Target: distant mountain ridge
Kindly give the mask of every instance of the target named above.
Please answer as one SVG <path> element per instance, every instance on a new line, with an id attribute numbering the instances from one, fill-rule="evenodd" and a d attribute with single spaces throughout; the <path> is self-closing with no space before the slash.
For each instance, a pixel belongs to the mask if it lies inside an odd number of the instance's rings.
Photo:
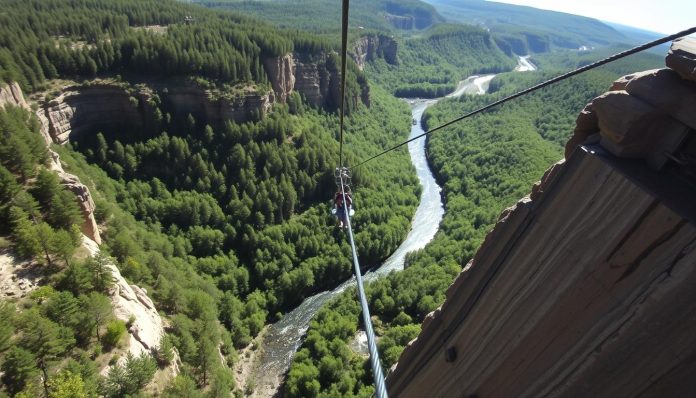
<path id="1" fill-rule="evenodd" d="M 559 12 L 538 9 L 531 7 L 499 3 L 481 0 L 424 0 L 429 4 L 433 5 L 439 13 L 446 16 L 450 20 L 462 23 L 471 23 L 483 26 L 487 28 L 498 37 L 499 44 L 508 44 L 509 50 L 518 54 L 522 51 L 527 50 L 531 52 L 545 52 L 555 47 L 560 48 L 573 49 L 582 46 L 604 45 L 631 41 L 623 33 L 596 19 Z"/>

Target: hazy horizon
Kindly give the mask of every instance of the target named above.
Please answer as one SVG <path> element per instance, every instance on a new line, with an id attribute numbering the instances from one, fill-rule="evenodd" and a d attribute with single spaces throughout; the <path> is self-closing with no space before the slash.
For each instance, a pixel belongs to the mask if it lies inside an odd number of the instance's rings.
<path id="1" fill-rule="evenodd" d="M 618 0 L 611 2 L 599 0 L 586 0 L 582 2 L 571 2 L 555 0 L 485 0 L 532 7 L 542 9 L 562 12 L 594 18 L 604 21 L 623 25 L 656 33 L 667 34 L 674 33 L 696 25 L 696 2 L 687 2 L 683 0 L 662 0 L 658 2 L 651 0 Z"/>

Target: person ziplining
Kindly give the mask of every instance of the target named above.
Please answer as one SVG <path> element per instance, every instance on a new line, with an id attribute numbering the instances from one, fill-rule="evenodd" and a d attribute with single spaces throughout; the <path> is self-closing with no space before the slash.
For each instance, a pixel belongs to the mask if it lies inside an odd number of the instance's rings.
<path id="1" fill-rule="evenodd" d="M 353 200 L 350 185 L 351 176 L 350 171 L 347 167 L 336 167 L 335 174 L 336 182 L 338 189 L 334 197 L 334 205 L 330 213 L 337 218 L 339 227 L 343 229 L 347 228 L 348 224 L 347 217 L 352 217 L 356 211 L 353 208 Z M 345 207 L 344 204 L 344 196 L 345 198 Z M 348 212 L 346 213 L 346 208 Z"/>
<path id="2" fill-rule="evenodd" d="M 348 191 L 345 192 L 345 207 L 344 205 L 343 194 L 340 190 L 336 192 L 334 199 L 334 207 L 332 210 L 332 215 L 336 216 L 338 220 L 339 224 L 339 228 L 343 229 L 347 228 L 347 216 L 352 217 L 355 212 L 352 206 L 352 197 L 350 192 Z M 346 216 L 346 207 L 348 209 L 348 213 Z"/>

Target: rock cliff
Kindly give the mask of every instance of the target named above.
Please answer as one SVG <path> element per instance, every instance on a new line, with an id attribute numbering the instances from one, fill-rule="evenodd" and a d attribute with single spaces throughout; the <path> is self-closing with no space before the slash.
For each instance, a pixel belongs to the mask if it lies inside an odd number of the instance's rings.
<path id="1" fill-rule="evenodd" d="M 291 53 L 283 56 L 263 59 L 263 63 L 270 80 L 275 96 L 280 102 L 284 102 L 292 92 L 296 91 L 303 95 L 307 102 L 312 105 L 318 107 L 337 108 L 340 98 L 340 73 L 336 59 L 329 53 L 306 54 L 302 53 Z M 346 99 L 356 106 L 360 101 L 369 107 L 369 86 L 364 82 L 360 82 L 360 92 Z M 381 51 L 391 54 L 389 49 L 382 49 L 374 48 L 374 52 Z M 369 43 L 364 43 L 364 51 L 368 51 Z M 356 55 L 353 59 L 361 59 L 367 56 L 366 52 L 361 58 Z M 396 60 L 396 47 L 394 47 L 393 56 Z M 385 43 L 382 47 L 389 47 Z M 363 47 L 359 46 L 362 52 Z"/>
<path id="2" fill-rule="evenodd" d="M 334 107 L 338 104 L 340 84 L 340 77 L 337 72 L 332 73 L 331 68 L 327 67 L 328 56 L 323 54 L 317 58 L 313 59 L 306 56 L 298 56 L 295 61 L 296 67 L 295 77 L 296 81 L 294 89 L 301 93 L 310 104 L 321 107 L 330 106 Z"/>
<path id="3" fill-rule="evenodd" d="M 23 93 L 18 83 L 12 82 L 4 85 L 4 83 L 0 84 L 0 108 L 8 104 L 21 107 L 27 109 L 29 108 L 24 98 Z"/>
<path id="4" fill-rule="evenodd" d="M 49 168 L 57 174 L 61 184 L 70 190 L 75 196 L 82 213 L 83 221 L 81 228 L 82 233 L 87 237 L 98 244 L 102 243 L 99 229 L 94 214 L 96 207 L 90 192 L 88 188 L 80 181 L 78 177 L 72 174 L 65 172 L 60 161 L 59 155 L 49 148 L 50 160 Z"/>
<path id="5" fill-rule="evenodd" d="M 296 81 L 295 70 L 295 59 L 294 55 L 290 53 L 283 56 L 263 58 L 263 63 L 272 85 L 274 91 L 277 97 L 280 102 L 285 102 L 292 91 L 294 90 Z"/>
<path id="6" fill-rule="evenodd" d="M 394 65 L 398 63 L 397 54 L 397 42 L 391 37 L 384 35 L 366 35 L 357 40 L 354 45 L 353 50 L 352 57 L 360 70 L 364 69 L 365 64 L 379 58 L 383 58 L 388 64 Z"/>
<path id="7" fill-rule="evenodd" d="M 164 334 L 163 321 L 145 290 L 137 286 L 128 284 L 114 263 L 107 265 L 116 281 L 110 295 L 116 317 L 126 322 L 133 320 L 129 330 L 128 350 L 135 355 L 150 353 L 152 349 L 158 347 Z M 58 154 L 49 149 L 50 159 L 49 168 L 57 174 L 61 183 L 74 193 L 83 213 L 84 221 L 82 228 L 84 234 L 83 245 L 92 256 L 98 252 L 101 239 L 94 215 L 95 205 L 89 190 L 77 177 L 64 171 Z M 80 98 L 72 89 L 63 93 L 64 103 L 71 104 L 77 108 L 83 106 L 106 106 L 111 107 L 126 106 L 121 102 L 130 100 L 123 90 L 116 90 L 112 87 L 93 87 L 84 98 Z M 8 103 L 28 108 L 21 90 L 15 83 L 1 89 L 2 106 Z M 71 126 L 76 110 L 68 107 L 62 107 L 62 115 L 72 115 L 66 119 L 69 123 L 59 123 L 57 118 L 50 119 L 59 134 L 52 135 L 56 140 L 66 139 L 71 134 L 67 129 L 60 130 L 58 126 Z M 36 286 L 31 271 L 10 279 L 22 291 L 29 291 Z M 166 377 L 174 377 L 178 372 L 178 358 L 175 354 L 175 359 L 170 367 L 161 372 Z M 108 94 L 114 95 L 116 105 L 104 105 Z M 8 262 L 3 253 L 0 263 L 4 276 Z M 1 290 L 16 294 L 12 287 L 3 285 Z M 86 104 L 85 101 L 93 100 L 98 99 L 98 104 Z M 149 98 L 143 92 L 140 99 L 145 101 Z M 102 116 L 112 118 L 118 114 Z M 39 110 L 39 114 L 45 114 L 45 110 Z M 94 120 L 88 117 L 87 121 Z"/>
<path id="8" fill-rule="evenodd" d="M 574 134 L 566 147 L 566 159 L 550 168 L 528 196 L 503 212 L 472 260 L 447 290 L 445 304 L 425 318 L 420 335 L 406 348 L 386 379 L 391 395 L 402 397 L 438 397 L 461 396 L 496 397 L 577 397 L 696 396 L 696 382 L 692 376 L 696 368 L 696 297 L 696 144 L 696 83 L 688 67 L 636 73 L 618 80 L 611 91 L 595 99 L 579 115 Z M 676 42 L 667 58 L 667 65 L 696 65 L 696 51 L 685 51 L 690 43 Z"/>
<path id="9" fill-rule="evenodd" d="M 144 124 L 144 114 L 139 105 L 145 99 L 146 93 L 139 93 L 132 96 L 124 88 L 114 85 L 100 84 L 96 85 L 66 88 L 55 98 L 42 104 L 39 114 L 44 130 L 44 134 L 50 136 L 53 142 L 60 144 L 66 143 L 71 136 L 75 136 L 100 129 L 116 130 L 120 127 L 131 128 L 142 128 Z"/>
<path id="10" fill-rule="evenodd" d="M 273 91 L 265 92 L 259 92 L 252 88 L 244 89 L 242 93 L 229 96 L 214 94 L 203 88 L 188 84 L 168 88 L 166 93 L 162 93 L 162 98 L 164 105 L 180 114 L 190 113 L 198 120 L 210 124 L 216 124 L 227 120 L 231 120 L 240 123 L 255 119 L 254 116 L 268 113 L 276 99 Z"/>

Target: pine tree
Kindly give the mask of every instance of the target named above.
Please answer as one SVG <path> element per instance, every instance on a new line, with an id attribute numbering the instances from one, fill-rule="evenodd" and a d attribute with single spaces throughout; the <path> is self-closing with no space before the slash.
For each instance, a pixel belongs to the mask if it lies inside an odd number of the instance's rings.
<path id="1" fill-rule="evenodd" d="M 48 387 L 48 383 L 49 379 L 48 372 L 49 363 L 59 357 L 70 346 L 74 344 L 74 340 L 57 324 L 43 317 L 36 310 L 30 310 L 23 313 L 20 322 L 20 329 L 21 333 L 20 344 L 23 348 L 27 349 L 34 353 L 36 361 L 36 365 L 41 371 L 43 375 L 43 385 L 46 396 L 49 394 Z"/>
<path id="2" fill-rule="evenodd" d="M 13 225 L 12 232 L 15 244 L 15 248 L 20 256 L 31 258 L 40 255 L 42 249 L 37 232 L 33 224 L 29 219 L 27 213 L 19 207 L 13 206 L 10 210 L 10 214 L 11 224 Z"/>
<path id="3" fill-rule="evenodd" d="M 12 339 L 14 333 L 14 326 L 15 310 L 14 306 L 9 303 L 4 301 L 0 301 L 0 354 L 2 353 L 11 347 Z"/>
<path id="4" fill-rule="evenodd" d="M 50 208 L 54 197 L 61 189 L 61 187 L 57 177 L 54 173 L 45 168 L 41 168 L 36 178 L 34 185 L 31 190 L 32 195 L 36 198 L 44 211 L 48 211 Z"/>
<path id="5" fill-rule="evenodd" d="M 69 229 L 73 225 L 77 225 L 81 224 L 82 213 L 76 201 L 75 195 L 70 191 L 66 189 L 60 189 L 52 198 L 50 208 L 48 214 L 48 219 L 55 228 Z"/>
<path id="6" fill-rule="evenodd" d="M 107 255 L 101 251 L 87 261 L 87 266 L 90 270 L 92 275 L 92 284 L 95 291 L 106 293 L 114 283 L 114 279 L 108 264 L 112 261 L 108 255 Z"/>
<path id="7" fill-rule="evenodd" d="M 100 329 L 111 316 L 112 312 L 111 302 L 109 298 L 102 294 L 97 292 L 92 292 L 87 296 L 81 296 L 80 299 L 86 328 L 90 330 L 94 330 L 97 341 L 101 339 L 99 331 Z"/>
<path id="8" fill-rule="evenodd" d="M 41 254 L 43 254 L 45 260 L 47 265 L 52 266 L 53 264 L 51 256 L 53 252 L 52 242 L 54 242 L 55 230 L 51 226 L 44 222 L 39 222 L 38 224 L 34 225 L 34 229 L 41 248 Z"/>
<path id="9" fill-rule="evenodd" d="M 77 247 L 70 231 L 60 229 L 55 231 L 49 244 L 51 253 L 55 255 L 64 261 L 66 266 L 70 266 L 70 262 Z"/>
<path id="10" fill-rule="evenodd" d="M 90 268 L 87 264 L 80 262 L 73 262 L 68 265 L 61 278 L 59 284 L 60 288 L 70 291 L 75 295 L 79 295 L 83 293 L 88 293 L 94 289 L 93 278 L 92 272 Z"/>
<path id="11" fill-rule="evenodd" d="M 10 222 L 10 216 L 9 211 L 15 196 L 22 190 L 12 173 L 0 164 L 0 233 L 5 233 L 9 232 Z"/>
<path id="12" fill-rule="evenodd" d="M 15 394 L 23 390 L 26 385 L 28 380 L 33 377 L 37 370 L 35 364 L 36 360 L 34 356 L 31 352 L 17 346 L 13 346 L 7 353 L 2 364 L 2 381 L 5 385 L 7 390 L 10 394 Z"/>

